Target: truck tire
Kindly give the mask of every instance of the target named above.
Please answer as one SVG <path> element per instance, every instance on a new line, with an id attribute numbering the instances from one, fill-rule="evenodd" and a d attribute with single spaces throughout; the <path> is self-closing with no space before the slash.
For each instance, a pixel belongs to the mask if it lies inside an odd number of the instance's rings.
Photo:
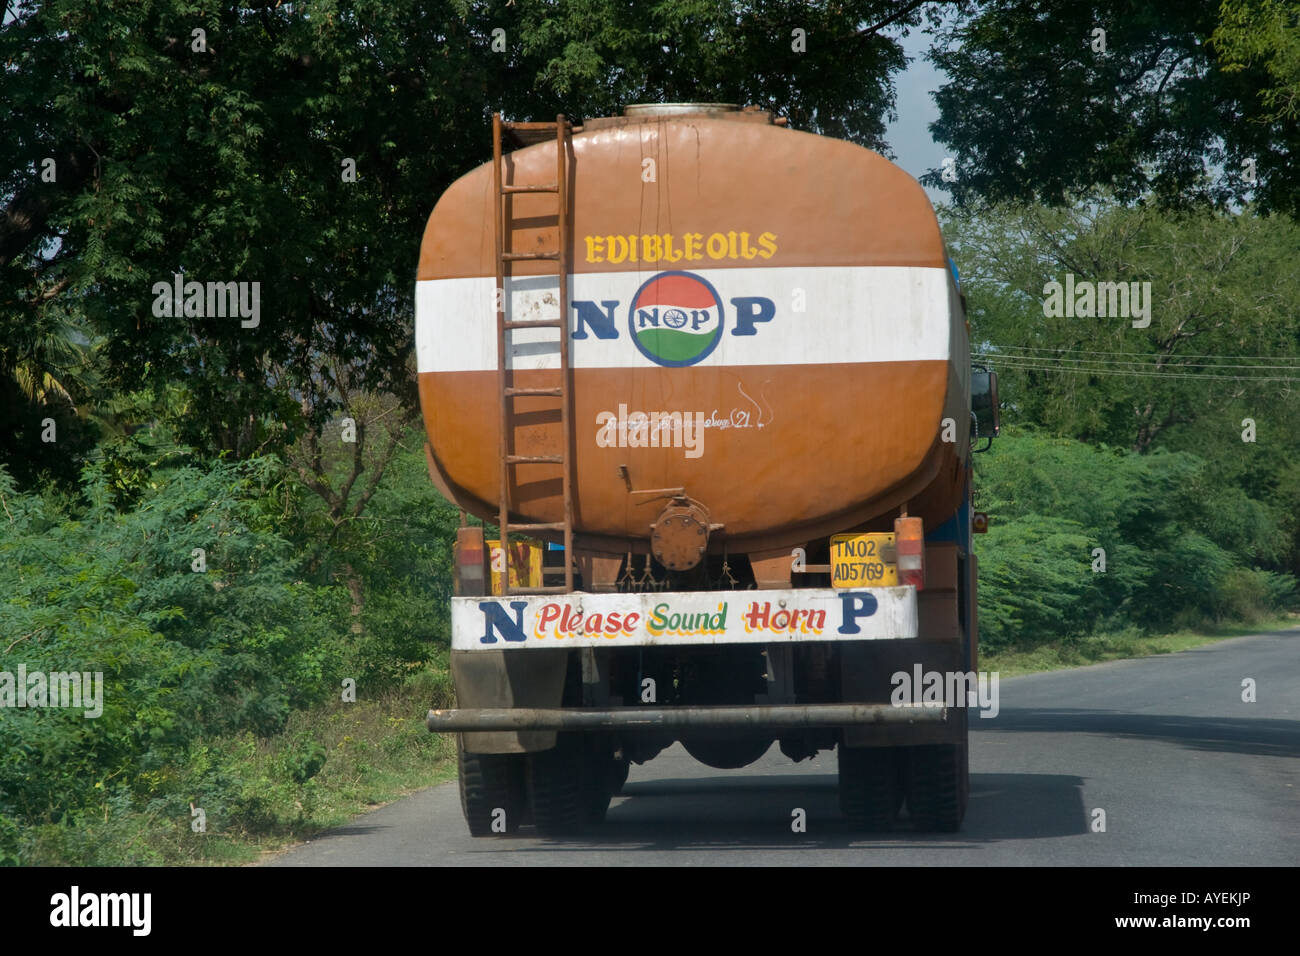
<path id="1" fill-rule="evenodd" d="M 608 768 L 603 768 L 597 772 L 598 779 L 593 780 L 588 792 L 589 800 L 586 821 L 590 823 L 599 823 L 604 821 L 610 804 L 614 795 L 613 784 Z"/>
<path id="2" fill-rule="evenodd" d="M 964 740 L 960 745 L 950 744 L 911 747 L 910 771 L 907 789 L 907 802 L 913 823 L 917 830 L 932 832 L 955 832 L 959 830 L 964 816 L 969 788 L 968 759 L 968 744 Z"/>
<path id="3" fill-rule="evenodd" d="M 580 734 L 559 732 L 555 748 L 527 755 L 528 784 L 533 820 L 539 834 L 546 836 L 566 835 L 578 832 L 593 816 L 598 803 L 592 765 Z"/>
<path id="4" fill-rule="evenodd" d="M 611 742 L 593 735 L 588 738 L 589 745 L 588 753 L 590 781 L 588 821 L 594 823 L 603 822 L 613 797 L 619 794 L 628 776 L 630 764 L 627 759 L 617 759 Z"/>
<path id="5" fill-rule="evenodd" d="M 898 750 L 891 748 L 850 748 L 841 743 L 838 747 L 839 795 L 841 809 L 853 829 L 868 832 L 884 831 L 892 829 L 903 800 L 902 766 Z"/>
<path id="6" fill-rule="evenodd" d="M 613 786 L 612 791 L 613 796 L 621 794 L 629 776 L 631 762 L 625 758 L 620 760 L 616 760 L 612 773 Z"/>
<path id="7" fill-rule="evenodd" d="M 477 837 L 492 835 L 496 832 L 515 833 L 520 826 L 526 807 L 524 796 L 524 755 L 473 754 L 465 751 L 462 736 L 458 734 L 457 741 L 459 790 L 463 813 L 471 835 Z M 500 820 L 497 832 L 492 829 L 494 820 Z M 504 820 L 497 814 L 498 810 L 504 811 Z"/>

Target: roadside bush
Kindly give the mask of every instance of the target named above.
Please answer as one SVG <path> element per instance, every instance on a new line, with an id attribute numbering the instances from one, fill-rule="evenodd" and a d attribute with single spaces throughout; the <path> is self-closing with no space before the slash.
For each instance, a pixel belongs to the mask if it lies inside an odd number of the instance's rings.
<path id="1" fill-rule="evenodd" d="M 1253 623 L 1268 615 L 1295 608 L 1297 598 L 1296 582 L 1290 576 L 1274 572 L 1255 569 L 1234 568 L 1227 573 L 1219 589 L 1215 614 L 1219 619 Z"/>
<path id="2" fill-rule="evenodd" d="M 977 456 L 976 505 L 991 516 L 989 533 L 975 538 L 980 562 L 980 639 L 990 650 L 1134 629 L 1163 631 L 1231 620 L 1251 621 L 1294 604 L 1295 580 L 1287 574 L 1249 568 L 1256 560 L 1280 557 L 1286 535 L 1278 530 L 1284 523 L 1267 505 L 1249 498 L 1240 488 L 1224 487 L 1205 461 L 1187 452 L 1138 454 L 1009 430 L 987 455 Z"/>
<path id="3" fill-rule="evenodd" d="M 1096 604 L 1096 583 L 1088 569 L 1089 539 L 1078 522 L 1035 515 L 1004 523 L 996 521 L 979 543 L 979 620 L 981 643 L 992 650 L 1032 635 L 1037 640 L 1059 637 L 1090 622 L 1079 617 L 1082 608 Z"/>
<path id="4" fill-rule="evenodd" d="M 322 700 L 334 690 L 327 677 L 340 671 L 345 653 L 342 589 L 317 587 L 302 580 L 292 548 L 263 521 L 261 489 L 277 467 L 273 460 L 263 460 L 160 472 L 133 512 L 117 511 L 103 473 L 88 468 L 82 482 L 90 505 L 77 517 L 53 500 L 19 493 L 7 473 L 0 468 L 0 492 L 6 504 L 0 548 L 0 633 L 7 635 L 1 670 L 102 673 L 102 715 L 88 719 L 83 708 L 0 708 L 0 816 L 29 825 L 62 822 L 118 793 L 143 801 L 165 799 L 169 815 L 188 805 L 177 769 L 191 766 L 190 746 L 202 736 L 246 731 L 265 736 L 281 729 L 291 709 Z M 215 781 L 211 791 L 239 790 L 232 781 Z M 205 571 L 195 571 L 196 548 L 204 549 Z"/>

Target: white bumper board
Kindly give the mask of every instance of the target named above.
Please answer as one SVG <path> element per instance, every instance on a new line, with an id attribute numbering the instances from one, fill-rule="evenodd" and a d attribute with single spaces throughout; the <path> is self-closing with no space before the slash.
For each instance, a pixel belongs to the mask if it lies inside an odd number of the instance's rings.
<path id="1" fill-rule="evenodd" d="M 745 591 L 619 593 L 458 597 L 452 598 L 452 648 L 458 650 L 519 648 L 648 646 L 912 639 L 918 636 L 916 589 L 912 586 L 848 590 L 816 589 Z"/>

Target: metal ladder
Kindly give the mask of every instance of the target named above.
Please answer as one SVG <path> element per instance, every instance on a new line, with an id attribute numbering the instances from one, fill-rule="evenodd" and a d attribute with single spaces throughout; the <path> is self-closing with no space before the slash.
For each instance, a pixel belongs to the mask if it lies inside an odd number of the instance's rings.
<path id="1" fill-rule="evenodd" d="M 498 389 L 500 396 L 500 492 L 498 522 L 504 562 L 502 580 L 504 595 L 565 593 L 573 591 L 573 524 L 571 444 L 570 343 L 567 332 L 570 225 L 568 217 L 568 155 L 571 139 L 571 126 L 562 113 L 552 122 L 505 122 L 499 113 L 493 113 L 494 226 L 496 265 L 496 314 L 498 370 Z M 506 320 L 505 281 L 508 263 L 524 260 L 543 260 L 556 262 L 559 298 L 559 319 Z M 563 521 L 509 524 L 509 492 L 512 469 L 521 464 L 558 464 L 562 466 Z M 506 253 L 506 196 L 523 193 L 555 193 L 558 201 L 557 222 L 558 249 L 552 252 Z M 510 561 L 509 532 L 563 531 L 564 553 L 564 584 L 534 588 L 512 588 L 510 584 Z M 507 368 L 507 340 L 509 331 L 524 328 L 554 328 L 560 332 L 560 383 L 558 387 L 514 387 L 512 374 Z M 522 396 L 550 396 L 561 398 L 561 453 L 557 455 L 516 455 L 511 453 L 513 399 Z M 556 178 L 553 183 L 517 185 L 504 184 L 502 141 L 505 132 L 520 146 L 544 141 L 554 132 L 557 158 Z"/>

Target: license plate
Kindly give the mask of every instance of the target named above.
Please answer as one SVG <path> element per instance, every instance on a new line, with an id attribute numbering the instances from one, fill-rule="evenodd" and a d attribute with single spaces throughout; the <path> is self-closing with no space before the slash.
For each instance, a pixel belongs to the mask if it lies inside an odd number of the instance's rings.
<path id="1" fill-rule="evenodd" d="M 885 587 L 898 585 L 895 533 L 861 533 L 835 535 L 831 539 L 832 588 L 856 587 Z"/>
<path id="2" fill-rule="evenodd" d="M 537 588 L 542 586 L 542 543 L 528 540 L 511 540 L 510 545 L 510 587 L 515 588 Z M 490 552 L 490 568 L 492 579 L 492 594 L 499 595 L 504 594 L 503 579 L 505 564 L 505 556 L 498 538 L 487 541 Z"/>

